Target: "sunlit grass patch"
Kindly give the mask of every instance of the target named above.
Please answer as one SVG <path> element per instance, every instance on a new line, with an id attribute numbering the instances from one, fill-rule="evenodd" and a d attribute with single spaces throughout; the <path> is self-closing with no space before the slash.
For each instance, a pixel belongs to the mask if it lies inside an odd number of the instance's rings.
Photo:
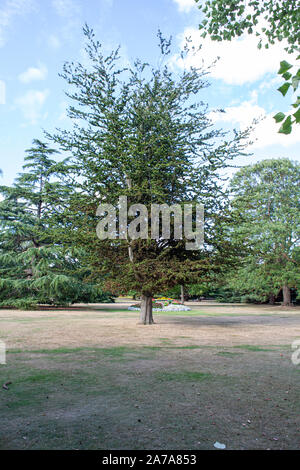
<path id="1" fill-rule="evenodd" d="M 170 372 L 165 372 L 163 371 L 156 374 L 157 380 L 162 381 L 178 381 L 182 382 L 189 381 L 193 381 L 193 382 L 206 380 L 210 379 L 214 377 L 213 374 L 194 371 L 190 371 Z"/>
<path id="2" fill-rule="evenodd" d="M 239 352 L 222 351 L 215 353 L 220 356 L 229 357 L 241 356 L 243 354 Z"/>
<path id="3" fill-rule="evenodd" d="M 173 311 L 169 310 L 171 311 L 156 311 L 154 312 L 154 316 L 185 316 L 189 317 L 190 316 L 207 315 L 205 312 L 196 310 L 184 311 Z"/>
<path id="4" fill-rule="evenodd" d="M 274 349 L 262 347 L 254 345 L 250 345 L 244 344 L 245 345 L 240 345 L 232 346 L 235 348 L 242 349 L 250 351 L 259 352 L 265 352 L 274 351 Z"/>

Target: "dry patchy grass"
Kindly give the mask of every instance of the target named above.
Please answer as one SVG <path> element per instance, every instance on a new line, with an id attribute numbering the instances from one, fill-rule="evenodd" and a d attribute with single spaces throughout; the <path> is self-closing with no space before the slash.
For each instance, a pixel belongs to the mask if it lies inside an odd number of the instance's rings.
<path id="1" fill-rule="evenodd" d="M 291 363 L 291 342 L 300 338 L 300 310 L 265 306 L 217 305 L 193 305 L 191 313 L 155 315 L 156 324 L 152 326 L 137 325 L 137 312 L 128 312 L 126 304 L 112 305 L 78 306 L 74 309 L 30 311 L 0 310 L 0 337 L 7 345 L 7 365 L 0 365 L 0 383 L 12 382 L 8 390 L 0 389 L 0 449 L 212 449 L 215 441 L 224 442 L 228 449 L 299 449 L 299 415 L 299 367 Z"/>

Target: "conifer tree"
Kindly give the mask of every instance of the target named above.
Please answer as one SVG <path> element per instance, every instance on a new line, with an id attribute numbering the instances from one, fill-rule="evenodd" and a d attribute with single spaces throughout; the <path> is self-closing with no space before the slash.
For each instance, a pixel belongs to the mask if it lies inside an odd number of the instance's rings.
<path id="1" fill-rule="evenodd" d="M 59 241 L 59 228 L 64 207 L 68 204 L 68 196 L 70 189 L 55 178 L 60 165 L 51 158 L 56 152 L 46 144 L 38 140 L 34 140 L 33 147 L 26 151 L 24 170 L 19 176 L 11 187 L 1 186 L 0 189 L 3 199 L 0 203 L 0 305 L 21 308 L 29 308 L 39 304 L 65 305 L 74 302 L 104 299 L 101 290 L 89 283 L 84 283 L 83 279 L 89 274 L 88 270 L 82 268 L 80 251 Z"/>

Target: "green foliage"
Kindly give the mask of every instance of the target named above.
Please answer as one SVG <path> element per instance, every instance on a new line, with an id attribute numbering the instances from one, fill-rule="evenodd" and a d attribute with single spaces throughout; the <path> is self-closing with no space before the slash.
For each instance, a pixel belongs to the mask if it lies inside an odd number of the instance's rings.
<path id="1" fill-rule="evenodd" d="M 285 96 L 289 89 L 292 89 L 295 94 L 299 86 L 300 78 L 300 67 L 292 73 L 287 71 L 291 69 L 295 69 L 297 68 L 285 61 L 280 62 L 280 68 L 278 74 L 284 78 L 285 82 L 278 90 Z M 297 96 L 296 102 L 292 104 L 293 110 L 286 116 L 283 112 L 278 113 L 273 117 L 277 123 L 283 121 L 283 122 L 279 130 L 280 133 L 286 134 L 290 134 L 292 131 L 292 127 L 294 123 L 300 123 L 300 96 Z M 300 58 L 300 56 L 298 56 L 298 61 Z"/>
<path id="2" fill-rule="evenodd" d="M 158 295 L 160 296 L 164 296 L 173 298 L 178 299 L 180 299 L 181 293 L 181 289 L 180 285 L 177 285 L 169 289 L 167 289 L 163 292 Z"/>
<path id="3" fill-rule="evenodd" d="M 240 268 L 231 273 L 225 286 L 257 301 L 266 301 L 269 297 L 277 295 L 284 286 L 289 289 L 300 289 L 300 250 L 299 246 L 300 234 L 300 164 L 286 159 L 270 159 L 243 168 L 235 174 L 231 182 L 231 189 L 233 194 L 232 207 L 232 223 L 228 228 L 228 235 L 234 244 L 239 245 L 242 253 Z"/>
<path id="4" fill-rule="evenodd" d="M 23 169 L 27 171 L 19 175 L 12 187 L 4 186 L 0 187 L 3 199 L 0 203 L 0 306 L 19 308 L 32 308 L 40 304 L 65 305 L 76 302 L 88 302 L 104 300 L 108 297 L 103 293 L 100 288 L 89 282 L 83 282 L 89 273 L 87 269 L 82 268 L 83 251 L 62 243 L 60 226 L 63 207 L 67 205 L 70 189 L 59 183 L 56 177 L 59 165 L 49 157 L 56 152 L 41 141 L 35 140 L 34 147 L 28 150 Z"/>
<path id="5" fill-rule="evenodd" d="M 300 32 L 299 28 L 300 18 L 300 8 L 297 0 L 275 0 L 265 0 L 262 2 L 255 0 L 231 0 L 230 2 L 222 0 L 206 0 L 203 5 L 198 6 L 206 16 L 200 25 L 203 37 L 205 37 L 206 33 L 210 34 L 213 40 L 229 40 L 246 32 L 249 34 L 255 33 L 259 40 L 259 47 L 262 47 L 263 38 L 266 40 L 265 47 L 273 44 L 277 41 L 287 40 L 288 44 L 287 48 L 288 52 L 293 52 L 299 48 L 300 38 Z"/>
<path id="6" fill-rule="evenodd" d="M 241 36 L 243 33 L 254 34 L 259 38 L 258 47 L 260 49 L 265 39 L 264 47 L 267 48 L 276 42 L 285 40 L 288 44 L 285 49 L 289 54 L 300 50 L 300 6 L 298 0 L 265 0 L 262 2 L 255 0 L 231 0 L 230 2 L 222 0 L 205 0 L 204 4 L 199 7 L 205 15 L 205 18 L 199 26 L 204 38 L 208 33 L 214 41 L 229 40 L 235 37 Z M 298 68 L 292 73 L 288 71 L 293 67 L 286 61 L 281 61 L 278 74 L 286 81 L 278 90 L 285 96 L 289 88 L 293 88 L 294 92 L 298 89 L 300 78 L 300 69 Z M 290 134 L 294 123 L 300 123 L 300 99 L 298 96 L 296 102 L 292 105 L 294 109 L 290 113 L 279 128 L 279 132 L 285 134 Z M 282 113 L 278 113 L 274 116 L 275 122 L 281 122 L 284 118 Z M 300 56 L 296 58 L 299 60 Z"/>
<path id="7" fill-rule="evenodd" d="M 220 171 L 230 165 L 233 159 L 244 152 L 249 130 L 242 133 L 237 132 L 231 137 L 213 128 L 202 100 L 207 85 L 206 71 L 201 68 L 183 72 L 179 77 L 167 65 L 166 57 L 170 52 L 171 42 L 159 35 L 161 54 L 160 66 L 154 67 L 137 59 L 130 69 L 119 68 L 119 55 L 118 50 L 104 57 L 101 44 L 96 40 L 92 31 L 85 26 L 86 50 L 90 62 L 86 64 L 65 63 L 62 76 L 69 86 L 68 95 L 72 102 L 68 113 L 73 126 L 72 130 L 61 130 L 51 137 L 61 150 L 72 153 L 72 158 L 65 167 L 65 181 L 72 181 L 74 189 L 70 204 L 64 215 L 68 222 L 65 231 L 76 246 L 84 247 L 88 253 L 93 279 L 98 280 L 105 276 L 107 289 L 120 294 L 134 290 L 151 295 L 162 292 L 177 285 L 190 283 L 194 280 L 205 279 L 233 260 L 229 244 L 222 245 L 222 236 L 218 228 L 223 215 L 224 197 L 219 177 Z M 119 196 L 128 196 L 128 204 L 141 203 L 147 207 L 149 215 L 151 203 L 182 204 L 186 202 L 200 202 L 205 205 L 206 229 L 205 246 L 203 250 L 185 251 L 185 240 L 110 240 L 99 240 L 96 236 L 96 226 L 99 219 L 95 216 L 98 205 L 105 200 L 117 208 Z"/>

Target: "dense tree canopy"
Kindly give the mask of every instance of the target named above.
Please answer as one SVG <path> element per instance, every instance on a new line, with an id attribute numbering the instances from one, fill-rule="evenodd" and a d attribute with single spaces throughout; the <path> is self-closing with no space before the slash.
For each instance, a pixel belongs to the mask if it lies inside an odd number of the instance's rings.
<path id="1" fill-rule="evenodd" d="M 231 278 L 230 287 L 258 299 L 265 300 L 278 294 L 282 289 L 285 305 L 291 304 L 290 288 L 300 288 L 300 164 L 286 159 L 269 159 L 243 168 L 236 173 L 231 182 L 231 188 L 233 196 L 232 205 L 232 215 L 234 222 L 230 229 L 232 238 L 241 248 L 244 253 L 240 268 Z"/>

